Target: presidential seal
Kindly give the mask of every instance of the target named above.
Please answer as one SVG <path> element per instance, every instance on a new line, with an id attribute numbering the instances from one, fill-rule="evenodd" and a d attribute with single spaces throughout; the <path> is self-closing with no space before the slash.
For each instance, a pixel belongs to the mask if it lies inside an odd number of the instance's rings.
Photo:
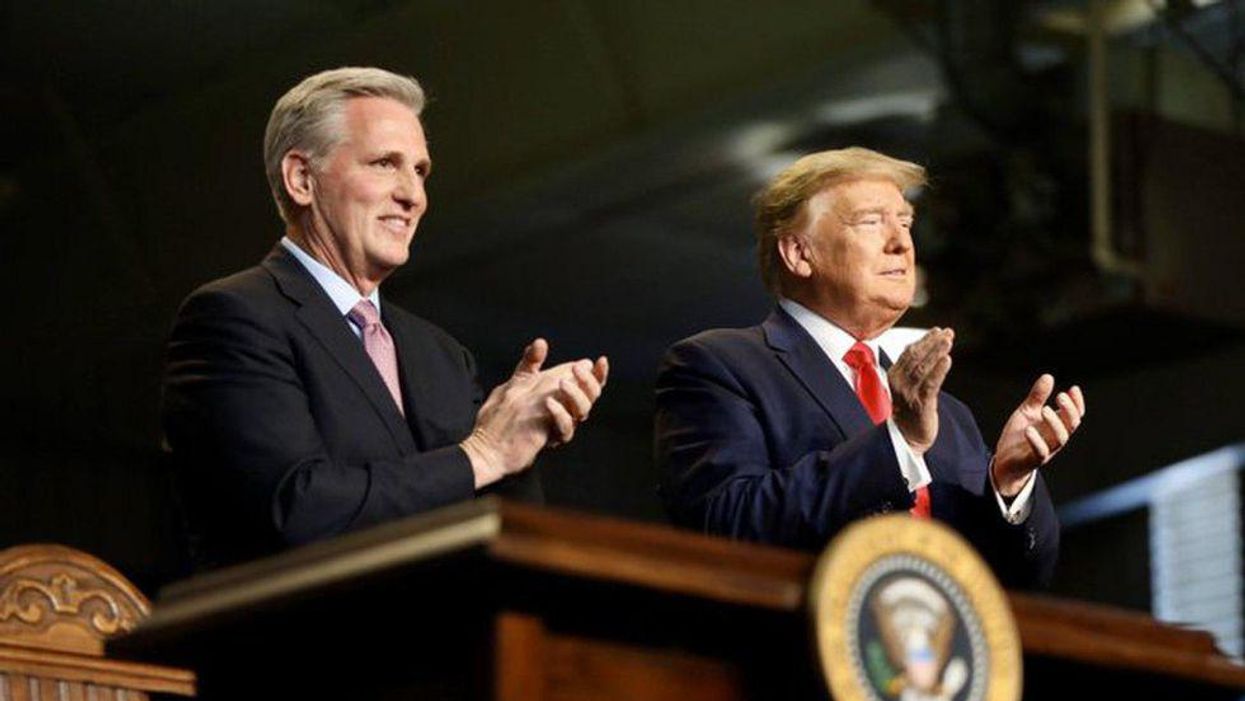
<path id="1" fill-rule="evenodd" d="M 1021 650 L 1016 626 L 1003 590 L 984 561 L 957 533 L 936 522 L 899 515 L 867 519 L 844 530 L 819 558 L 808 593 L 817 656 L 831 695 L 838 701 L 1019 701 L 1022 685 Z"/>

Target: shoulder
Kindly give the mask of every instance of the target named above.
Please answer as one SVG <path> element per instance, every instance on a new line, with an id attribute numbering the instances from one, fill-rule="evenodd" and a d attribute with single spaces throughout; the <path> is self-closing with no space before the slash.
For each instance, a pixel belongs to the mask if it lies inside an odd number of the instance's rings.
<path id="1" fill-rule="evenodd" d="M 295 306 L 281 294 L 271 274 L 257 266 L 207 283 L 193 290 L 179 306 L 174 323 L 174 331 L 188 327 L 196 327 L 206 324 L 214 328 L 221 324 L 240 323 L 258 330 L 266 329 L 270 332 L 283 325 L 280 318 L 291 317 Z"/>
<path id="2" fill-rule="evenodd" d="M 296 305 L 281 294 L 271 276 L 263 268 L 255 267 L 204 284 L 189 294 L 179 306 L 168 335 L 170 356 L 184 352 L 203 353 L 205 348 L 284 348 L 290 332 L 296 325 Z"/>
<path id="3" fill-rule="evenodd" d="M 708 354 L 721 358 L 726 362 L 738 362 L 750 364 L 760 361 L 772 361 L 780 354 L 815 343 L 805 330 L 780 307 L 776 307 L 760 324 L 741 328 L 719 328 L 703 331 L 675 343 L 667 353 L 667 360 L 685 355 Z"/>
<path id="4" fill-rule="evenodd" d="M 275 283 L 271 275 L 261 267 L 255 266 L 234 274 L 205 283 L 190 293 L 182 303 L 179 316 L 187 312 L 210 311 L 240 311 L 260 306 L 265 302 L 274 299 L 278 294 Z"/>
<path id="5" fill-rule="evenodd" d="M 742 328 L 719 328 L 706 330 L 683 339 L 673 344 L 670 348 L 672 352 L 692 350 L 700 350 L 721 353 L 731 353 L 745 351 L 756 348 L 763 348 L 766 344 L 761 326 L 753 326 Z"/>
<path id="6" fill-rule="evenodd" d="M 685 372 L 734 375 L 747 374 L 748 369 L 756 366 L 763 357 L 772 356 L 772 352 L 768 349 L 761 326 L 743 328 L 722 328 L 706 330 L 678 341 L 669 348 L 662 359 L 659 372 L 662 377 Z"/>

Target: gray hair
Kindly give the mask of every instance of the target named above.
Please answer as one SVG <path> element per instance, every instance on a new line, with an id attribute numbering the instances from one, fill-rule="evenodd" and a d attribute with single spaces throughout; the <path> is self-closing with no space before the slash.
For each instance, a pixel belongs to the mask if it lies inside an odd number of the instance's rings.
<path id="1" fill-rule="evenodd" d="M 346 102 L 354 97 L 383 97 L 395 100 L 407 106 L 419 117 L 425 105 L 425 96 L 422 88 L 414 78 L 371 67 L 345 67 L 317 73 L 305 79 L 282 96 L 274 107 L 265 130 L 263 149 L 266 176 L 280 215 L 287 224 L 292 223 L 299 208 L 285 189 L 281 162 L 290 150 L 306 151 L 314 165 L 340 142 L 342 119 Z"/>
<path id="2" fill-rule="evenodd" d="M 917 164 L 901 160 L 861 147 L 850 147 L 805 155 L 779 174 L 754 198 L 758 262 L 765 287 L 775 294 L 780 293 L 782 262 L 777 250 L 778 242 L 782 237 L 795 232 L 805 224 L 806 202 L 830 185 L 850 180 L 874 178 L 892 181 L 902 192 L 927 183 L 925 169 Z"/>

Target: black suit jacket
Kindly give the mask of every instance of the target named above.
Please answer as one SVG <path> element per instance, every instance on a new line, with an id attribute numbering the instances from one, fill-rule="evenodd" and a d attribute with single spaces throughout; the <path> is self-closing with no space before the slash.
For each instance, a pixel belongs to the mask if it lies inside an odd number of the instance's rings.
<path id="1" fill-rule="evenodd" d="M 467 457 L 456 444 L 471 431 L 481 399 L 472 355 L 446 332 L 384 300 L 380 309 L 397 351 L 405 414 L 401 415 L 357 336 L 318 283 L 279 243 L 260 265 L 206 285 L 190 295 L 180 308 L 168 345 L 162 413 L 165 436 L 177 464 L 198 566 L 216 566 L 474 497 L 474 477 Z M 499 492 L 539 500 L 540 484 L 532 471 L 498 485 Z"/>
<path id="2" fill-rule="evenodd" d="M 663 499 L 675 522 L 709 533 L 812 550 L 821 548 L 847 523 L 869 515 L 909 509 L 915 500 L 903 480 L 886 425 L 874 425 L 854 392 L 810 335 L 787 313 L 778 308 L 759 327 L 707 331 L 675 344 L 665 357 L 657 380 L 656 458 L 665 476 Z M 990 456 L 968 407 L 944 392 L 939 399 L 940 430 L 936 442 L 925 458 L 933 479 L 930 489 L 933 516 L 951 525 L 975 545 L 1007 586 L 1033 586 L 1048 581 L 1058 552 L 1058 526 L 1048 493 L 1039 474 L 1029 518 L 1021 525 L 1010 525 L 1000 513 L 988 475 Z"/>

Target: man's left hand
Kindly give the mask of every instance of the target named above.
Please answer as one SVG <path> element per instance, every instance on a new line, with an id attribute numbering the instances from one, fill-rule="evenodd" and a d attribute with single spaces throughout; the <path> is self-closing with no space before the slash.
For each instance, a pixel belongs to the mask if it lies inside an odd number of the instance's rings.
<path id="1" fill-rule="evenodd" d="M 570 442 L 574 435 L 576 426 L 587 420 L 590 410 L 601 395 L 608 377 L 609 367 L 607 357 L 601 356 L 594 362 L 584 359 L 559 365 L 540 372 L 540 380 L 535 390 L 544 395 L 544 404 L 549 413 L 552 425 L 548 446 L 554 447 Z"/>
<path id="2" fill-rule="evenodd" d="M 584 359 L 542 370 L 548 354 L 548 342 L 539 338 L 529 344 L 510 379 L 491 392 L 477 413 L 476 423 L 471 432 L 460 444 L 471 463 L 477 490 L 506 476 L 528 469 L 539 451 L 548 446 L 568 442 L 574 435 L 576 424 L 586 419 L 592 406 L 600 396 L 608 375 L 608 361 L 603 356 L 595 362 Z"/>
<path id="3" fill-rule="evenodd" d="M 1012 414 L 1003 429 L 996 448 L 993 466 L 993 474 L 996 487 L 1004 497 L 1015 497 L 1024 487 L 1034 470 L 1045 464 L 1067 443 L 1080 424 L 1085 413 L 1085 402 L 1081 389 L 1076 385 L 1054 397 L 1058 410 L 1046 405 L 1054 389 L 1054 377 L 1045 373 L 1035 382 L 1026 398 Z"/>

